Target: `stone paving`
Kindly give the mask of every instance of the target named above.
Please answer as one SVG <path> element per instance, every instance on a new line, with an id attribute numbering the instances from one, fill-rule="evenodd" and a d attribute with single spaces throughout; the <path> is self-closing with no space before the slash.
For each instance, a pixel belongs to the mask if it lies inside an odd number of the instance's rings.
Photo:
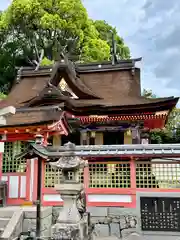
<path id="1" fill-rule="evenodd" d="M 120 239 L 115 236 L 109 236 L 107 237 L 97 237 L 93 240 L 117 240 Z"/>

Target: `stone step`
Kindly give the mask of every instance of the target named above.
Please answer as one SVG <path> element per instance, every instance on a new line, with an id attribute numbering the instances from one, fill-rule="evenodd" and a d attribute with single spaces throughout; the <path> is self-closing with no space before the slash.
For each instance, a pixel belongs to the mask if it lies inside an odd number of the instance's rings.
<path id="1" fill-rule="evenodd" d="M 0 208 L 0 218 L 11 218 L 13 216 L 14 210 L 13 208 L 8 208 L 4 207 L 6 208 Z"/>
<path id="2" fill-rule="evenodd" d="M 0 229 L 3 228 L 5 228 L 8 223 L 10 219 L 11 218 L 0 218 Z"/>

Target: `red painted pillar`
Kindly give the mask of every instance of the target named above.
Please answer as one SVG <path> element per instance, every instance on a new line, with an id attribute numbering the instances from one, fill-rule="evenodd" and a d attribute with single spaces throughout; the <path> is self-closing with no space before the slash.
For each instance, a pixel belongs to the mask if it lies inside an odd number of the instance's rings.
<path id="1" fill-rule="evenodd" d="M 37 177 L 38 173 L 38 159 L 35 159 L 34 164 L 34 176 L 33 191 L 33 201 L 34 203 L 37 199 L 37 189 L 38 181 Z"/>
<path id="2" fill-rule="evenodd" d="M 30 201 L 30 197 L 31 185 L 31 170 L 32 172 L 31 165 L 31 159 L 27 159 L 26 162 L 27 160 L 26 167 L 26 201 Z"/>
<path id="3" fill-rule="evenodd" d="M 136 190 L 136 166 L 136 160 L 132 157 L 130 161 L 130 177 L 131 185 L 131 189 Z M 134 194 L 133 192 L 132 199 L 132 206 L 135 207 L 136 207 L 136 191 L 135 192 Z"/>
<path id="4" fill-rule="evenodd" d="M 41 188 L 42 189 L 41 193 L 42 205 L 44 205 L 43 192 L 44 192 L 45 184 L 45 168 L 46 162 L 44 159 L 42 162 L 42 173 L 41 177 L 42 176 L 41 181 L 42 185 Z M 49 145 L 48 144 L 48 141 L 49 133 L 46 133 L 42 136 L 44 137 L 43 144 L 45 146 Z"/>
<path id="5" fill-rule="evenodd" d="M 2 178 L 2 174 L 3 170 L 2 172 L 3 160 L 3 153 L 0 153 L 0 181 Z"/>
<path id="6" fill-rule="evenodd" d="M 88 195 L 89 181 L 89 168 L 87 165 L 84 169 L 84 189 L 86 196 L 86 202 L 88 206 Z"/>

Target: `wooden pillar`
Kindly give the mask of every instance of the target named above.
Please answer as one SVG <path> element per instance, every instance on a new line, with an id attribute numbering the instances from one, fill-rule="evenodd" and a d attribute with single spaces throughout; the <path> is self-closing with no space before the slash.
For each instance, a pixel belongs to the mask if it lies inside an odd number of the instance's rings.
<path id="1" fill-rule="evenodd" d="M 130 173 L 131 189 L 137 190 L 136 189 L 136 160 L 132 157 L 130 161 Z M 136 207 L 136 193 L 137 192 L 133 193 L 132 198 L 132 203 L 133 207 Z"/>
<path id="2" fill-rule="evenodd" d="M 84 189 L 86 197 L 86 202 L 88 206 L 88 195 L 89 181 L 89 168 L 87 165 L 84 169 Z"/>
<path id="3" fill-rule="evenodd" d="M 96 132 L 90 132 L 89 145 L 95 145 L 95 142 Z"/>
<path id="4" fill-rule="evenodd" d="M 140 130 L 138 126 L 134 127 L 131 128 L 132 140 L 132 144 L 140 144 Z"/>
<path id="5" fill-rule="evenodd" d="M 27 159 L 27 163 L 26 178 L 26 201 L 33 204 L 33 202 L 35 202 L 37 198 L 37 188 L 38 182 L 37 178 L 38 172 L 38 160 L 37 158 L 33 158 L 31 159 Z"/>
<path id="6" fill-rule="evenodd" d="M 132 144 L 132 137 L 130 129 L 128 129 L 128 130 L 124 132 L 124 144 Z"/>
<path id="7" fill-rule="evenodd" d="M 88 136 L 87 131 L 81 131 L 81 145 L 88 145 L 89 141 L 88 140 Z"/>
<path id="8" fill-rule="evenodd" d="M 53 147 L 57 147 L 61 146 L 61 135 L 54 135 L 53 138 Z"/>
<path id="9" fill-rule="evenodd" d="M 96 132 L 95 141 L 95 145 L 103 145 L 103 133 L 101 132 Z"/>
<path id="10" fill-rule="evenodd" d="M 41 192 L 40 203 L 41 201 L 43 206 L 43 195 L 42 190 L 44 189 L 45 185 L 45 174 L 46 160 L 42 159 L 38 159 L 37 164 L 37 178 L 36 180 L 39 185 L 38 181 L 39 182 L 40 180 L 41 184 L 40 191 Z M 43 143 L 41 143 L 45 146 L 49 145 L 48 144 L 48 140 L 49 134 L 47 133 L 43 135 Z M 39 173 L 40 169 L 41 171 L 41 176 L 38 177 Z M 37 198 L 39 197 L 37 192 L 36 194 Z M 39 178 L 41 179 L 38 179 Z"/>
<path id="11" fill-rule="evenodd" d="M 4 153 L 0 152 L 0 180 L 2 180 L 2 172 L 3 168 L 2 170 L 3 164 L 3 154 Z"/>
<path id="12" fill-rule="evenodd" d="M 4 147 L 5 143 L 4 142 L 0 142 L 0 180 L 2 180 L 3 166 L 3 161 Z"/>

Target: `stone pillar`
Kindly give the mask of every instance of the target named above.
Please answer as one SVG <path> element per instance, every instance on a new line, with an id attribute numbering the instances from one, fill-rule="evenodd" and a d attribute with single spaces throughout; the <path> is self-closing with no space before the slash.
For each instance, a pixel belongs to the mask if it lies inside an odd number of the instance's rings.
<path id="1" fill-rule="evenodd" d="M 56 168 L 62 169 L 62 176 L 63 174 L 62 180 L 59 185 L 55 185 L 55 188 L 59 193 L 64 202 L 63 207 L 59 214 L 57 222 L 52 228 L 52 239 L 59 239 L 86 240 L 88 237 L 88 229 L 87 220 L 84 213 L 80 212 L 78 208 L 78 202 L 79 198 L 78 197 L 83 190 L 83 186 L 80 182 L 79 176 L 79 172 L 80 168 L 84 168 L 86 166 L 86 162 L 77 156 L 73 156 L 73 152 L 72 149 L 75 145 L 71 143 L 66 143 L 67 151 L 67 156 L 63 156 L 56 162 L 50 165 Z M 71 150 L 68 157 L 68 149 Z"/>

